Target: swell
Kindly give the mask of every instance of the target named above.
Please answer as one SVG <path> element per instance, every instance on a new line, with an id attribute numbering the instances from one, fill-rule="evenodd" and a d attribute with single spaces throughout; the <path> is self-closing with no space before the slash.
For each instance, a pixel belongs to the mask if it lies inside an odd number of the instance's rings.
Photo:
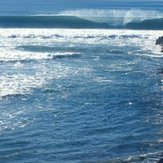
<path id="1" fill-rule="evenodd" d="M 126 24 L 125 28 L 126 26 L 126 28 L 137 29 L 151 29 L 162 30 L 163 28 L 163 18 L 161 18 L 157 19 L 145 20 L 139 23 L 135 22 L 130 23 Z"/>
<path id="2" fill-rule="evenodd" d="M 104 18 L 101 18 L 103 21 L 99 22 L 95 22 L 92 18 L 92 20 L 87 20 L 87 18 L 82 18 L 75 16 L 0 16 L 0 27 L 11 28 L 97 28 L 110 29 L 108 28 L 115 29 L 147 29 L 162 30 L 163 28 L 163 18 L 156 18 L 136 21 L 134 20 L 126 22 L 128 23 L 123 23 L 119 20 L 120 18 L 119 17 L 105 18 L 107 20 L 105 21 L 103 20 Z M 119 22 L 117 23 L 115 25 L 115 22 Z"/>
<path id="3" fill-rule="evenodd" d="M 69 28 L 96 28 L 103 27 L 100 23 L 96 23 L 88 20 L 84 20 L 84 19 L 73 16 L 0 16 L 0 27 L 6 27 L 11 28 L 9 27 L 15 28 L 19 27 L 20 28 L 26 28 L 24 27 L 31 28 Z"/>

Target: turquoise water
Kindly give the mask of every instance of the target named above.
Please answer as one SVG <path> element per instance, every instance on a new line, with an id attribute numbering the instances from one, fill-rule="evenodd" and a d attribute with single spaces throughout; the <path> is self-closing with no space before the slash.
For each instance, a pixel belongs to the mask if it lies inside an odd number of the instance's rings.
<path id="1" fill-rule="evenodd" d="M 0 103 L 0 162 L 83 162 L 157 162 L 163 158 L 162 145 L 163 139 L 163 78 L 162 74 L 163 56 L 161 52 L 161 47 L 155 44 L 156 39 L 163 34 L 162 27 L 162 1 L 149 1 L 144 4 L 139 1 L 122 3 L 122 1 L 111 2 L 105 1 L 101 2 L 97 1 L 95 3 L 78 1 L 69 3 L 60 1 L 55 3 L 51 1 L 44 2 L 32 1 L 0 1 Z M 68 4 L 63 7 L 63 3 Z"/>

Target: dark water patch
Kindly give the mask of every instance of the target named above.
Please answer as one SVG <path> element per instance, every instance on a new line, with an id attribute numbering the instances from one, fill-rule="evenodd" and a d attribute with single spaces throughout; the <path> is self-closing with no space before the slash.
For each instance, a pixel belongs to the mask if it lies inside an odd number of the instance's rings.
<path id="1" fill-rule="evenodd" d="M 159 68 L 161 69 L 158 69 L 158 73 L 162 75 L 163 75 L 163 68 Z"/>
<path id="2" fill-rule="evenodd" d="M 16 140 L 18 141 L 11 141 L 6 143 L 5 141 L 5 143 L 1 143 L 1 149 L 2 147 L 6 154 L 5 148 L 6 149 L 12 149 L 10 148 L 14 149 L 15 147 L 15 149 L 19 148 L 23 148 L 28 146 L 30 143 L 27 141 L 22 141 Z"/>
<path id="3" fill-rule="evenodd" d="M 84 19 L 73 16 L 0 16 L 0 27 L 8 27 L 17 28 L 15 27 L 24 28 L 26 27 L 31 28 L 35 28 L 33 27 L 42 28 L 99 28 L 97 27 L 101 28 L 104 26 L 98 23 L 92 22 L 88 20 L 84 20 Z"/>
<path id="4" fill-rule="evenodd" d="M 123 50 L 125 47 L 122 48 L 122 50 L 117 50 L 117 48 L 115 47 L 106 47 L 106 46 L 101 48 L 101 46 L 95 45 L 90 47 L 89 45 L 84 45 L 86 46 L 81 45 L 69 47 L 70 46 L 65 46 L 63 47 L 62 45 L 58 46 L 49 46 L 33 45 L 20 45 L 22 46 L 17 46 L 16 49 L 21 51 L 38 52 L 42 52 L 55 53 L 59 53 L 62 55 L 56 55 L 57 56 L 64 56 L 64 53 L 77 53 L 75 54 L 82 53 L 90 53 L 89 55 L 95 54 L 104 53 L 119 54 L 123 54 L 127 52 Z M 102 54 L 99 56 L 102 57 Z M 54 55 L 52 54 L 51 54 L 49 55 Z M 55 54 L 54 56 L 55 58 Z M 89 57 L 88 55 L 87 57 Z M 63 52 L 63 55 L 62 54 Z"/>
<path id="5" fill-rule="evenodd" d="M 31 34 L 31 35 L 24 36 L 23 38 L 39 38 L 46 39 L 59 38 L 63 38 L 63 36 L 58 34 L 50 35 L 47 36 L 43 35 L 35 35 Z"/>
<path id="6" fill-rule="evenodd" d="M 49 46 L 33 45 L 20 45 L 22 46 L 17 46 L 16 49 L 19 50 L 23 51 L 36 52 L 47 52 L 51 53 L 54 52 L 58 52 L 62 53 L 62 52 L 64 53 L 65 52 L 69 53 L 67 52 L 76 52 L 76 53 L 81 51 L 85 49 L 83 46 L 83 48 L 81 47 L 70 47 L 63 45 L 65 46 L 59 45 L 61 46 L 56 45 L 58 46 L 53 45 L 55 46 Z"/>
<path id="7" fill-rule="evenodd" d="M 61 55 L 63 54 L 59 55 L 55 55 L 54 54 L 53 59 L 58 59 L 71 58 L 69 59 L 74 58 L 79 58 L 79 54 L 74 54 L 76 53 L 72 54 L 69 54 L 65 55 L 67 54 Z"/>
<path id="8" fill-rule="evenodd" d="M 118 36 L 123 39 L 130 38 L 142 38 L 142 36 L 140 35 L 120 35 L 122 36 Z"/>
<path id="9" fill-rule="evenodd" d="M 21 36 L 19 35 L 10 35 L 12 36 L 8 36 L 8 38 L 16 38 Z"/>

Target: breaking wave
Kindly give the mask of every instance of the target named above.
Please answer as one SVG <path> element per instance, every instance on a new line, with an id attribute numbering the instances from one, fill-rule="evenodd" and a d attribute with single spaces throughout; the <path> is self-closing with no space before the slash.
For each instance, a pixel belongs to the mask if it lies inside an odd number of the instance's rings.
<path id="1" fill-rule="evenodd" d="M 159 30 L 163 29 L 163 14 L 161 11 L 147 10 L 106 10 L 86 9 L 82 9 L 80 10 L 70 10 L 61 12 L 55 15 L 45 15 L 23 16 L 0 16 L 0 27 L 21 27 L 36 28 L 34 27 L 41 28 L 107 28 L 105 29 L 110 28 L 143 29 L 155 29 Z"/>

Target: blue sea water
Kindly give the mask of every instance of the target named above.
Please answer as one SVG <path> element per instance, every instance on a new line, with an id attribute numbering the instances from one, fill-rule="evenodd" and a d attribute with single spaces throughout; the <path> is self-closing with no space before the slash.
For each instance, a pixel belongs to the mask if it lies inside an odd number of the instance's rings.
<path id="1" fill-rule="evenodd" d="M 139 0 L 129 1 L 116 0 L 112 1 L 107 0 L 95 1 L 78 0 L 60 1 L 44 0 L 40 1 L 36 0 L 0 0 L 0 113 L 0 162 L 24 163 L 45 162 L 132 162 L 136 163 L 145 162 L 155 163 L 163 158 L 163 77 L 162 73 L 163 69 L 163 54 L 159 45 L 155 45 L 156 39 L 163 34 L 163 0 L 143 2 Z"/>

